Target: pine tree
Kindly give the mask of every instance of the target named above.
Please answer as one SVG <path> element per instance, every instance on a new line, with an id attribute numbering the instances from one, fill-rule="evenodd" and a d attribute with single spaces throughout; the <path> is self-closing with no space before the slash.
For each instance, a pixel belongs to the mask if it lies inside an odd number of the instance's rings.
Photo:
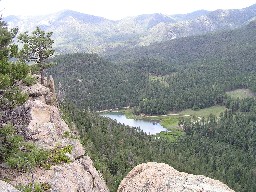
<path id="1" fill-rule="evenodd" d="M 31 33 L 31 35 L 28 34 L 28 32 L 23 33 L 18 36 L 19 42 L 23 43 L 23 47 L 20 51 L 19 54 L 20 59 L 25 62 L 34 61 L 38 64 L 41 76 L 41 84 L 44 84 L 44 70 L 51 64 L 47 63 L 47 59 L 53 55 L 54 53 L 52 46 L 54 42 L 55 41 L 51 39 L 51 37 L 53 33 L 51 32 L 46 32 L 42 30 L 38 27 L 36 27 L 36 30 Z"/>

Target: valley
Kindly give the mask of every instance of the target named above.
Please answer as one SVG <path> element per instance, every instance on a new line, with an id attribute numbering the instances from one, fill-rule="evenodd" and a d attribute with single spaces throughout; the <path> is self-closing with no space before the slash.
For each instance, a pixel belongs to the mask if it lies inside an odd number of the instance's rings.
<path id="1" fill-rule="evenodd" d="M 237 191 L 254 191 L 256 186 L 254 177 L 256 124 L 255 113 L 256 100 L 253 96 L 256 90 L 255 61 L 255 22 L 253 21 L 241 28 L 198 36 L 187 37 L 136 48 L 112 52 L 103 56 L 92 54 L 72 54 L 56 56 L 53 60 L 57 64 L 46 72 L 52 75 L 59 84 L 58 89 L 66 102 L 71 102 L 74 106 L 65 106 L 64 111 L 77 126 L 81 135 L 81 139 L 96 163 L 96 167 L 103 173 L 111 190 L 115 191 L 120 180 L 131 168 L 140 163 L 147 161 L 164 162 L 173 166 L 179 170 L 196 174 L 202 174 L 219 179 L 227 184 Z M 148 135 L 144 132 L 119 123 L 108 118 L 101 117 L 95 112 L 110 109 L 118 109 L 129 118 L 150 120 L 157 121 L 170 132 L 161 132 L 155 135 Z"/>
<path id="2" fill-rule="evenodd" d="M 137 48 L 126 51 L 122 51 L 118 54 L 103 58 L 94 54 L 72 54 L 56 56 L 53 61 L 58 64 L 48 71 L 59 83 L 61 91 L 65 92 L 65 97 L 73 101 L 82 108 L 88 108 L 92 111 L 104 110 L 108 109 L 117 108 L 130 107 L 135 115 L 143 114 L 150 115 L 165 115 L 171 112 L 176 113 L 189 108 L 197 110 L 217 105 L 224 106 L 230 100 L 229 93 L 230 91 L 243 88 L 255 92 L 256 90 L 254 82 L 256 78 L 254 71 L 256 67 L 254 63 L 256 46 L 255 47 L 254 22 L 237 30 L 229 31 L 201 36 L 189 37 L 178 40 L 174 40 L 141 48 Z M 73 90 L 79 90 L 78 93 Z"/>
<path id="3" fill-rule="evenodd" d="M 13 122 L 13 130 L 2 129 L 11 118 L 2 119 L 2 114 L 12 114 L 18 117 L 23 104 L 31 101 L 37 103 L 44 102 L 60 108 L 60 117 L 67 128 L 62 131 L 60 138 L 80 141 L 85 152 L 91 159 L 111 192 L 117 191 L 120 182 L 135 166 L 147 162 L 158 162 L 165 163 L 180 171 L 209 177 L 220 180 L 237 192 L 256 192 L 256 52 L 256 4 L 247 8 L 234 10 L 199 11 L 182 15 L 146 14 L 114 21 L 99 17 L 68 10 L 54 14 L 32 18 L 21 18 L 14 16 L 5 18 L 11 28 L 18 25 L 20 30 L 29 30 L 38 24 L 44 30 L 53 31 L 56 53 L 51 57 L 54 50 L 50 51 L 46 60 L 47 66 L 34 62 L 29 65 L 23 60 L 12 62 L 13 58 L 23 56 L 30 61 L 28 48 L 18 52 L 18 46 L 11 46 L 13 36 L 3 24 L 1 30 L 6 33 L 9 40 L 6 45 L 0 40 L 5 49 L 0 49 L 0 99 L 1 137 L 7 139 L 9 132 L 15 139 L 21 139 L 15 134 L 26 132 Z M 51 124 L 53 114 L 46 117 L 42 111 L 36 110 L 35 122 Z M 5 163 L 10 154 L 15 156 L 14 160 L 18 159 L 14 150 L 5 148 L 2 144 L 0 148 L 6 156 L 0 158 L 0 163 Z M 36 86 L 34 93 L 27 87 L 29 95 L 19 89 L 23 86 Z M 57 157 L 51 156 L 61 162 L 58 158 L 63 158 L 67 163 L 71 160 L 66 154 L 62 157 L 64 153 Z M 15 149 L 25 156 L 27 151 L 23 152 L 16 144 Z M 41 78 L 41 85 L 39 81 L 40 75 L 47 75 L 48 79 Z M 23 34 L 24 42 L 30 37 Z M 51 84 L 49 79 L 54 79 L 55 84 Z M 48 87 L 41 87 L 45 83 Z M 79 157 L 73 161 L 80 161 Z M 146 127 L 137 128 L 142 125 Z"/>

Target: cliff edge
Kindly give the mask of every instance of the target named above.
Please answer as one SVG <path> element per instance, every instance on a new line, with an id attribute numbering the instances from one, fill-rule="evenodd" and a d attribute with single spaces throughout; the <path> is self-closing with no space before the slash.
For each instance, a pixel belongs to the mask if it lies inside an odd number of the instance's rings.
<path id="1" fill-rule="evenodd" d="M 29 95 L 29 100 L 21 106 L 1 112 L 0 121 L 1 124 L 12 124 L 15 128 L 19 135 L 22 135 L 26 141 L 31 141 L 40 149 L 49 151 L 69 147 L 70 152 L 65 153 L 65 156 L 69 158 L 69 161 L 65 163 L 61 162 L 50 166 L 49 168 L 37 167 L 29 171 L 25 172 L 12 169 L 5 164 L 1 164 L 0 169 L 0 179 L 5 181 L 14 186 L 22 185 L 23 186 L 29 185 L 32 183 L 43 183 L 48 185 L 48 191 L 68 192 L 81 192 L 100 191 L 102 192 L 109 191 L 103 179 L 94 167 L 90 157 L 86 156 L 84 149 L 75 133 L 75 130 L 71 130 L 61 117 L 58 107 L 56 107 L 56 99 L 54 87 L 54 82 L 51 77 L 44 85 L 37 83 L 29 87 L 21 85 L 21 90 Z M 14 191 L 14 189 L 9 190 L 10 186 L 1 180 L 0 186 L 1 192 Z"/>
<path id="2" fill-rule="evenodd" d="M 201 175 L 194 175 L 178 171 L 166 164 L 162 163 L 148 162 L 150 163 L 144 163 L 137 166 L 131 170 L 128 174 L 121 182 L 118 189 L 118 192 L 132 192 L 145 191 L 156 192 L 160 191 L 173 192 L 235 192 L 224 184 L 217 180 L 212 179 Z"/>

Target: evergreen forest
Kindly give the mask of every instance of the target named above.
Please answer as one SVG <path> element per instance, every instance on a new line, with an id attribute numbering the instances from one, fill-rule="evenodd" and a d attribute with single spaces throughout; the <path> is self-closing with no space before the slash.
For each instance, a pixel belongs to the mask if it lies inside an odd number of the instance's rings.
<path id="1" fill-rule="evenodd" d="M 256 190 L 256 102 L 254 93 L 256 92 L 256 60 L 255 56 L 256 48 L 255 21 L 239 29 L 198 36 L 189 37 L 151 45 L 146 47 L 109 52 L 104 55 L 81 53 L 56 56 L 52 61 L 57 64 L 46 72 L 52 74 L 58 84 L 59 98 L 62 102 L 62 113 L 68 123 L 74 122 L 79 130 L 81 139 L 89 156 L 91 156 L 97 169 L 102 173 L 111 191 L 116 191 L 120 182 L 131 169 L 140 163 L 152 161 L 167 163 L 178 170 L 194 174 L 201 174 L 222 181 L 236 191 L 247 192 Z M 95 111 L 128 107 L 132 110 L 133 114 L 162 115 L 187 109 L 198 110 L 217 105 L 223 106 L 226 110 L 218 116 L 212 115 L 198 119 L 188 117 L 179 119 L 179 124 L 185 134 L 172 142 L 165 137 L 153 135 L 148 135 L 138 128 L 133 128 L 120 124 L 113 120 L 99 116 Z M 232 97 L 228 93 L 240 89 L 251 90 L 252 96 L 244 98 Z"/>
<path id="2" fill-rule="evenodd" d="M 126 107 L 132 107 L 134 114 L 140 114 L 157 115 L 180 111 L 189 108 L 200 109 L 216 105 L 225 105 L 228 99 L 226 92 L 238 89 L 249 89 L 254 92 L 256 91 L 255 58 L 256 45 L 255 32 L 255 21 L 240 29 L 207 35 L 201 36 L 188 37 L 167 42 L 152 45 L 147 47 L 128 50 L 117 53 L 111 53 L 103 58 L 95 54 L 72 54 L 56 56 L 54 60 L 57 65 L 50 69 L 49 73 L 52 74 L 60 86 L 59 90 L 65 94 L 65 98 L 72 100 L 78 106 L 82 108 L 88 108 L 92 111 Z"/>
<path id="3" fill-rule="evenodd" d="M 236 191 L 252 192 L 256 190 L 256 174 L 255 170 L 256 160 L 256 150 L 255 146 L 256 142 L 256 120 L 255 99 L 244 99 L 246 100 L 236 101 L 236 108 L 227 110 L 218 117 L 212 115 L 201 121 L 195 122 L 188 119 L 184 119 L 184 127 L 185 135 L 174 142 L 170 142 L 167 138 L 146 134 L 138 128 L 133 128 L 120 124 L 113 120 L 99 116 L 87 111 L 82 111 L 71 105 L 62 106 L 63 113 L 67 122 L 74 122 L 80 133 L 81 140 L 88 154 L 93 160 L 96 167 L 103 175 L 111 191 L 115 191 L 121 181 L 132 168 L 141 163 L 148 162 L 162 162 L 166 163 L 180 171 L 208 176 L 212 178 L 220 180 Z M 245 111 L 244 105 L 248 107 Z"/>

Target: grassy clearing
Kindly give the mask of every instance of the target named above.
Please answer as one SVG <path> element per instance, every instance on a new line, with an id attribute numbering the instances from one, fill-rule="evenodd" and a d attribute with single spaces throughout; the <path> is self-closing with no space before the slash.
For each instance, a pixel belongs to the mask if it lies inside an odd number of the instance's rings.
<path id="1" fill-rule="evenodd" d="M 199 117 L 207 117 L 211 114 L 216 115 L 214 116 L 219 116 L 221 112 L 223 112 L 227 109 L 223 106 L 215 106 L 207 108 L 203 109 L 197 110 L 196 111 L 191 109 L 188 109 L 180 112 L 179 114 L 185 116 L 183 115 L 187 115 Z"/>
<path id="2" fill-rule="evenodd" d="M 171 116 L 163 117 L 163 115 L 160 119 L 160 124 L 164 127 L 168 129 L 168 130 L 174 128 L 178 128 L 179 117 L 175 116 Z"/>
<path id="3" fill-rule="evenodd" d="M 238 99 L 237 98 L 241 99 L 255 97 L 255 94 L 249 89 L 237 89 L 232 91 L 226 92 L 227 95 L 234 99 Z"/>
<path id="4" fill-rule="evenodd" d="M 170 131 L 166 132 L 164 132 L 164 131 L 157 134 L 155 135 L 157 136 L 164 137 L 168 139 L 170 140 L 168 141 L 174 142 L 180 137 L 184 136 L 185 134 L 185 132 L 179 129 L 171 129 Z"/>
<path id="5" fill-rule="evenodd" d="M 170 76 L 168 75 L 164 76 L 160 76 L 150 75 L 149 78 L 150 81 L 157 81 L 162 85 L 166 87 L 169 87 L 169 85 L 166 81 L 166 79 Z"/>
<path id="6" fill-rule="evenodd" d="M 123 109 L 119 111 L 123 113 L 124 113 L 126 117 L 126 118 L 131 119 L 138 119 L 139 116 L 137 116 L 133 114 L 131 109 Z"/>

